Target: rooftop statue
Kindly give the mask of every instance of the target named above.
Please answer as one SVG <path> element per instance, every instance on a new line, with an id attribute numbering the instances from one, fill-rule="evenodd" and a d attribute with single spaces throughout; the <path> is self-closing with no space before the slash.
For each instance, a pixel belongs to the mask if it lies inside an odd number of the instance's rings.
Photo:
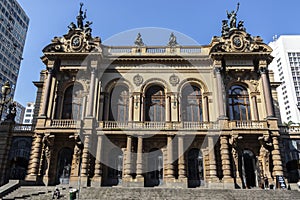
<path id="1" fill-rule="evenodd" d="M 136 46 L 145 46 L 144 42 L 143 41 L 140 33 L 138 33 L 137 37 L 134 43 Z"/>
<path id="2" fill-rule="evenodd" d="M 83 21 L 86 17 L 86 9 L 84 13 L 83 13 L 82 9 L 83 3 L 80 3 L 80 8 L 78 16 L 76 17 L 77 21 L 77 28 L 83 29 Z"/>
<path id="3" fill-rule="evenodd" d="M 173 32 L 172 32 L 169 39 L 168 46 L 174 46 L 178 45 L 176 37 Z"/>
<path id="4" fill-rule="evenodd" d="M 239 9 L 239 5 L 240 5 L 238 2 L 236 11 L 234 11 L 234 10 L 229 13 L 227 9 L 226 13 L 227 11 L 227 16 L 229 20 L 230 28 L 236 28 L 237 14 L 237 13 Z"/>

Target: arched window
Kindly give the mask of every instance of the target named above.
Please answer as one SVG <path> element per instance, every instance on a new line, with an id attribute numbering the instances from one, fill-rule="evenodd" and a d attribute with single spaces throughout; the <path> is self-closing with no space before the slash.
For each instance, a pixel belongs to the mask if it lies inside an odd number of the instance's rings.
<path id="1" fill-rule="evenodd" d="M 228 94 L 229 116 L 230 120 L 251 120 L 250 105 L 248 92 L 246 88 L 239 85 L 234 85 L 232 86 L 231 86 L 228 92 Z"/>
<path id="2" fill-rule="evenodd" d="M 202 97 L 200 88 L 195 86 L 189 85 L 187 86 L 185 86 L 182 91 L 182 107 L 181 105 L 182 110 L 181 111 L 182 121 L 187 121 L 196 122 L 203 121 L 202 104 Z"/>
<path id="3" fill-rule="evenodd" d="M 120 86 L 116 86 L 112 91 L 110 95 L 110 111 L 109 120 L 112 121 L 121 121 L 123 122 L 128 121 L 129 101 L 129 92 L 127 87 L 122 85 L 118 85 Z"/>
<path id="4" fill-rule="evenodd" d="M 165 96 L 164 89 L 160 86 L 152 86 L 146 90 L 146 95 L 145 114 L 146 112 L 145 120 L 148 121 L 155 121 L 160 122 L 165 121 Z"/>
<path id="5" fill-rule="evenodd" d="M 82 99 L 83 89 L 81 85 L 79 84 L 74 85 L 76 86 L 72 85 L 70 86 L 65 90 L 63 103 L 62 118 L 63 119 L 73 119 L 77 120 L 81 119 L 82 109 Z"/>

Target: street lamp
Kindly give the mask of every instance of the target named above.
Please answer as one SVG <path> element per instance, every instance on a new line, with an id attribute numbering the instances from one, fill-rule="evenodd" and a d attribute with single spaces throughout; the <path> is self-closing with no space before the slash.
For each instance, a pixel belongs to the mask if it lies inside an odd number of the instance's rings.
<path id="1" fill-rule="evenodd" d="M 0 114 L 0 119 L 2 119 L 2 115 L 4 106 L 6 104 L 10 101 L 10 98 L 6 99 L 8 95 L 9 95 L 11 91 L 11 87 L 9 82 L 7 80 L 2 87 L 1 90 L 2 94 L 2 98 L 0 102 L 1 107 Z"/>

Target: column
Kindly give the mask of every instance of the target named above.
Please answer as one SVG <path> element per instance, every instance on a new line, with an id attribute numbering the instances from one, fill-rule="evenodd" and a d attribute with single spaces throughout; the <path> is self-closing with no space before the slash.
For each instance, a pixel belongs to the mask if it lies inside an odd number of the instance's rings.
<path id="1" fill-rule="evenodd" d="M 174 174 L 173 161 L 173 152 L 172 135 L 168 135 L 167 138 L 167 163 L 168 165 L 167 176 L 165 177 L 170 178 L 174 178 Z"/>
<path id="2" fill-rule="evenodd" d="M 185 160 L 184 155 L 184 136 L 179 136 L 178 139 L 178 157 L 179 155 L 178 164 L 178 174 L 180 179 L 185 178 L 186 178 Z"/>
<path id="3" fill-rule="evenodd" d="M 85 135 L 84 140 L 84 146 L 82 154 L 82 158 L 81 171 L 81 175 L 85 178 L 89 177 L 88 176 L 89 159 L 89 155 L 90 139 L 90 135 Z"/>
<path id="4" fill-rule="evenodd" d="M 171 97 L 168 93 L 166 96 L 166 101 L 165 105 L 166 105 L 165 113 L 166 117 L 165 115 L 166 122 L 170 122 L 171 118 L 170 117 L 170 109 L 171 111 L 170 106 L 170 101 Z"/>
<path id="5" fill-rule="evenodd" d="M 26 178 L 26 180 L 31 181 L 36 181 L 38 175 L 40 163 L 40 161 L 42 150 L 42 142 L 43 134 L 39 133 L 36 133 L 35 136 L 35 138 L 32 144 L 32 152 L 31 152 L 28 170 L 28 174 Z"/>
<path id="6" fill-rule="evenodd" d="M 215 60 L 214 63 L 216 76 L 217 84 L 217 93 L 219 112 L 219 118 L 223 118 L 226 117 L 225 113 L 224 104 L 223 93 L 222 84 L 221 67 L 221 60 Z"/>
<path id="7" fill-rule="evenodd" d="M 280 153 L 279 146 L 278 136 L 274 136 L 272 137 L 273 143 L 272 159 L 273 161 L 273 176 L 275 179 L 277 175 L 283 175 L 283 171 L 281 157 Z"/>
<path id="8" fill-rule="evenodd" d="M 46 116 L 48 104 L 49 96 L 50 92 L 50 88 L 53 74 L 53 69 L 51 68 L 48 69 L 48 74 L 45 87 L 43 99 L 43 102 L 40 116 Z M 51 62 L 54 66 L 54 60 L 53 63 Z"/>
<path id="9" fill-rule="evenodd" d="M 203 107 L 203 120 L 204 122 L 208 122 L 209 120 L 209 115 L 208 111 L 209 113 L 208 108 L 208 96 L 204 96 Z"/>
<path id="10" fill-rule="evenodd" d="M 143 171 L 143 162 L 142 164 L 143 156 L 142 158 L 143 154 L 143 138 L 142 136 L 138 136 L 137 153 L 136 170 L 136 174 L 137 174 L 136 178 L 139 179 L 144 177 L 142 175 Z"/>
<path id="11" fill-rule="evenodd" d="M 95 84 L 95 68 L 92 68 L 91 71 L 91 78 L 90 83 L 89 94 L 88 107 L 88 111 L 87 115 L 88 117 L 92 117 L 93 115 L 94 100 Z"/>
<path id="12" fill-rule="evenodd" d="M 222 168 L 224 177 L 223 178 L 224 182 L 231 182 L 232 180 L 231 176 L 230 161 L 229 151 L 228 144 L 228 140 L 227 136 L 221 136 L 220 139 L 221 146 L 220 148 L 221 152 Z"/>
<path id="13" fill-rule="evenodd" d="M 133 121 L 133 98 L 134 98 L 131 94 L 129 100 L 128 116 L 128 121 L 131 122 Z"/>
<path id="14" fill-rule="evenodd" d="M 254 95 L 251 97 L 253 108 L 253 114 L 254 114 L 253 118 L 254 116 L 253 120 L 258 121 L 259 119 L 259 115 L 257 105 L 257 99 L 256 95 Z"/>
<path id="15" fill-rule="evenodd" d="M 218 179 L 217 177 L 216 164 L 214 148 L 214 140 L 213 136 L 208 136 L 208 149 L 209 165 L 209 178 L 211 182 L 213 182 Z"/>
<path id="16" fill-rule="evenodd" d="M 104 119 L 104 99 L 105 101 L 104 97 L 105 98 L 103 93 L 101 93 L 100 96 L 99 112 L 99 121 L 103 121 Z"/>
<path id="17" fill-rule="evenodd" d="M 264 95 L 265 103 L 267 111 L 267 117 L 273 117 L 274 115 L 272 99 L 270 87 L 268 78 L 267 73 L 267 62 L 264 60 L 260 60 L 259 63 L 259 67 L 260 69 L 262 82 Z"/>
<path id="18" fill-rule="evenodd" d="M 109 117 L 109 105 L 110 107 L 109 103 L 110 105 L 109 98 L 109 94 L 107 93 L 103 93 L 104 99 L 104 105 L 103 109 L 104 117 L 103 121 L 108 121 Z"/>
<path id="19" fill-rule="evenodd" d="M 178 122 L 179 121 L 178 116 L 178 95 L 177 93 L 173 93 L 171 98 L 170 113 L 170 121 L 174 122 Z"/>
<path id="20" fill-rule="evenodd" d="M 125 162 L 124 177 L 125 178 L 129 179 L 132 178 L 131 175 L 131 155 L 132 151 L 131 153 L 132 145 L 132 136 L 128 135 L 127 138 L 126 156 Z"/>
<path id="21" fill-rule="evenodd" d="M 134 108 L 133 111 L 133 121 L 137 121 L 137 122 L 142 120 L 143 122 L 144 118 L 143 102 L 143 98 L 140 93 L 133 93 L 133 105 L 134 103 L 133 108 Z"/>
<path id="22" fill-rule="evenodd" d="M 93 178 L 92 185 L 92 186 L 99 187 L 101 186 L 102 178 L 102 167 L 101 160 L 102 152 L 103 134 L 100 133 L 100 135 L 98 132 L 97 136 L 98 134 L 97 148 L 95 164 L 95 174 Z"/>

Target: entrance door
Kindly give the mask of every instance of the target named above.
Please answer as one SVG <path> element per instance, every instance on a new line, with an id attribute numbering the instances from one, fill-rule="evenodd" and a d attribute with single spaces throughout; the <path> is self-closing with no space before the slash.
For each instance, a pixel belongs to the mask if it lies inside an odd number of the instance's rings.
<path id="1" fill-rule="evenodd" d="M 243 183 L 243 187 L 245 188 L 249 188 L 256 187 L 257 185 L 257 174 L 256 159 L 253 153 L 249 150 L 245 150 L 243 151 L 242 162 L 242 167 Z"/>
<path id="2" fill-rule="evenodd" d="M 201 184 L 201 180 L 203 180 L 203 158 L 201 153 L 199 149 L 193 148 L 188 153 L 188 187 L 191 188 L 199 187 Z"/>
<path id="3" fill-rule="evenodd" d="M 152 187 L 161 185 L 163 181 L 163 160 L 162 151 L 159 149 L 151 149 L 149 153 L 148 152 L 147 165 L 147 171 L 145 175 L 145 187 Z"/>
<path id="4" fill-rule="evenodd" d="M 120 185 L 122 182 L 123 161 L 123 153 L 121 149 L 117 148 L 113 149 L 112 149 L 108 155 L 109 155 L 109 159 L 107 176 L 107 180 L 105 185 L 112 186 L 116 185 Z"/>
<path id="5" fill-rule="evenodd" d="M 61 149 L 58 155 L 57 173 L 57 177 L 56 182 L 58 182 L 61 184 L 68 184 L 69 182 L 70 174 L 71 170 L 72 156 L 73 153 L 71 149 L 69 148 L 65 148 Z"/>

